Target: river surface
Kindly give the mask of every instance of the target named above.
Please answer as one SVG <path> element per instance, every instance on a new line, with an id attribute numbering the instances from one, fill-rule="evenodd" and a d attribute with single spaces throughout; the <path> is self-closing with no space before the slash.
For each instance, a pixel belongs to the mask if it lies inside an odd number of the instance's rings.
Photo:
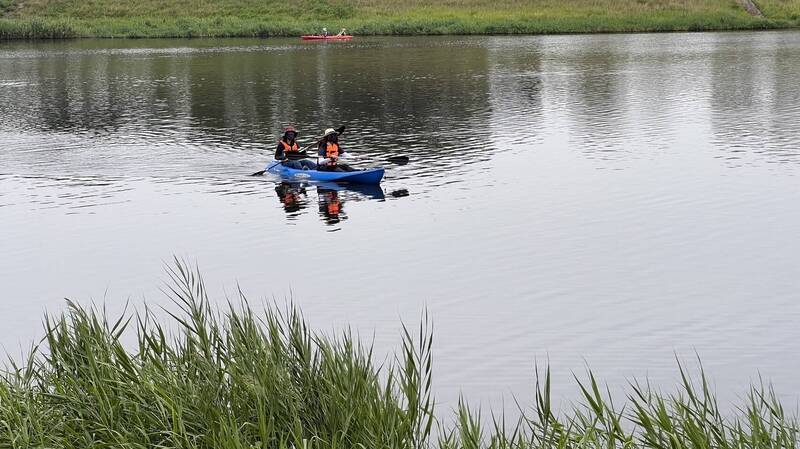
<path id="1" fill-rule="evenodd" d="M 163 304 L 164 265 L 176 256 L 198 264 L 214 297 L 223 304 L 239 285 L 253 302 L 294 300 L 316 328 L 329 331 L 351 325 L 383 353 L 398 342 L 401 319 L 413 327 L 427 308 L 435 327 L 435 388 L 443 405 L 450 408 L 460 393 L 485 407 L 529 400 L 534 362 L 552 365 L 556 394 L 574 398 L 573 371 L 580 375 L 588 364 L 612 388 L 623 387 L 632 376 L 644 377 L 669 392 L 678 378 L 675 357 L 694 367 L 698 355 L 721 397 L 735 400 L 760 373 L 794 407 L 800 397 L 800 40 L 800 32 L 515 37 L 361 38 L 343 44 L 303 43 L 296 40 L 98 40 L 0 43 L 0 347 L 17 356 L 42 336 L 42 314 L 62 312 L 66 298 L 104 304 L 112 315 L 130 305 Z M 348 125 L 341 144 L 359 157 L 359 166 L 383 165 L 387 156 L 407 154 L 409 165 L 386 164 L 386 179 L 378 189 L 283 183 L 273 176 L 250 177 L 271 159 L 280 128 L 287 123 L 299 127 L 301 143 L 309 143 L 327 127 Z"/>

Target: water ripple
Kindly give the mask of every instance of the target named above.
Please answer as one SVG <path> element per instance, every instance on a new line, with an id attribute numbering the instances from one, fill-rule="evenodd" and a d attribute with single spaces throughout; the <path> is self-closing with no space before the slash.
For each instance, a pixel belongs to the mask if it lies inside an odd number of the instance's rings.
<path id="1" fill-rule="evenodd" d="M 690 33 L 572 36 L 365 38 L 341 45 L 314 45 L 291 40 L 96 40 L 0 43 L 0 247 L 0 281 L 10 302 L 0 303 L 3 338 L 29 337 L 43 309 L 56 310 L 63 294 L 85 299 L 117 279 L 118 294 L 134 295 L 158 276 L 159 263 L 174 254 L 197 257 L 207 274 L 223 281 L 237 279 L 268 296 L 291 286 L 308 309 L 327 323 L 347 322 L 377 333 L 376 343 L 386 342 L 385 325 L 429 307 L 436 318 L 444 397 L 457 398 L 456 384 L 482 394 L 492 388 L 528 392 L 531 361 L 547 356 L 556 370 L 580 369 L 586 359 L 621 376 L 643 370 L 667 380 L 675 352 L 702 351 L 704 359 L 722 366 L 719 383 L 735 387 L 736 377 L 757 365 L 797 392 L 797 361 L 775 354 L 790 351 L 798 336 L 797 208 L 800 161 L 800 32 L 771 33 Z M 280 129 L 289 123 L 299 127 L 301 144 L 313 143 L 327 127 L 348 126 L 340 141 L 362 167 L 386 166 L 385 182 L 373 187 L 291 182 L 269 174 L 252 178 L 272 157 Z M 408 155 L 408 165 L 389 164 L 392 155 Z"/>

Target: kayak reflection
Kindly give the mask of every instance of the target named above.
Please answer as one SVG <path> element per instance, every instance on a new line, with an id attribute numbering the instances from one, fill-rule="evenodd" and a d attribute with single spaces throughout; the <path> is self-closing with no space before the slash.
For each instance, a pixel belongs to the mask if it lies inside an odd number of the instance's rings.
<path id="1" fill-rule="evenodd" d="M 379 185 L 343 184 L 329 182 L 316 183 L 283 181 L 275 186 L 275 191 L 288 219 L 295 221 L 310 204 L 309 189 L 316 188 L 317 194 L 319 216 L 323 223 L 333 226 L 349 218 L 345 212 L 345 203 L 370 200 L 385 201 L 385 193 Z"/>
<path id="2" fill-rule="evenodd" d="M 347 197 L 357 200 L 362 200 L 367 199 L 380 201 L 385 200 L 385 195 L 383 190 L 380 185 L 354 184 L 343 184 L 331 182 L 319 182 L 314 184 L 318 189 L 329 190 L 340 192 L 352 192 L 353 194 Z"/>

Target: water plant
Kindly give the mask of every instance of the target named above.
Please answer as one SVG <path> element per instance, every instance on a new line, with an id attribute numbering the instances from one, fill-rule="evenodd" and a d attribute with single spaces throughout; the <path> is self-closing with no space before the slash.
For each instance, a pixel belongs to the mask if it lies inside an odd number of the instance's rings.
<path id="1" fill-rule="evenodd" d="M 417 329 L 402 327 L 403 343 L 393 358 L 381 360 L 349 330 L 333 336 L 311 331 L 298 308 L 271 306 L 257 314 L 242 295 L 221 311 L 214 308 L 198 272 L 179 263 L 169 270 L 172 280 L 167 290 L 176 306 L 162 315 L 149 309 L 111 319 L 104 310 L 70 303 L 63 315 L 45 318 L 46 336 L 22 363 L 11 362 L 0 379 L 0 448 L 153 448 L 577 448 L 702 449 L 796 448 L 799 442 L 797 417 L 786 413 L 770 386 L 754 385 L 740 409 L 721 411 L 702 370 L 695 379 L 679 364 L 682 382 L 677 393 L 666 395 L 645 384 L 633 383 L 624 405 L 619 406 L 590 372 L 578 383 L 582 395 L 575 407 L 560 412 L 552 403 L 550 371 L 536 369 L 536 392 L 531 405 L 520 405 L 520 414 L 509 424 L 502 415 L 488 419 L 462 399 L 453 416 L 446 410 L 435 411 L 432 387 L 432 327 L 426 315 Z"/>

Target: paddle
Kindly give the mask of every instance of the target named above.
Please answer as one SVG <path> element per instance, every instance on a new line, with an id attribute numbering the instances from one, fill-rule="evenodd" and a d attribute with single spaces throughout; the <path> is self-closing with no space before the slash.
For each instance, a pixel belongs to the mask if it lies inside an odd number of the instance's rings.
<path id="1" fill-rule="evenodd" d="M 409 163 L 409 157 L 407 156 L 392 156 L 387 159 L 388 162 L 394 163 L 400 165 L 405 165 Z"/>
<path id="2" fill-rule="evenodd" d="M 325 137 L 323 137 L 317 141 L 306 146 L 301 149 L 300 152 L 304 152 L 316 145 L 318 145 L 325 140 Z M 343 125 L 336 129 L 335 128 L 336 134 L 340 135 L 344 133 L 346 129 L 346 125 Z"/>
<path id="3" fill-rule="evenodd" d="M 286 154 L 285 160 L 300 160 L 308 158 L 312 156 L 304 152 L 300 153 L 301 152 L 291 152 Z"/>
<path id="4" fill-rule="evenodd" d="M 386 161 L 400 165 L 406 165 L 409 161 L 409 157 L 402 155 L 398 155 L 396 156 L 391 156 L 385 159 Z M 303 159 L 309 156 L 301 155 L 294 153 L 290 153 L 289 158 L 291 160 L 296 160 Z M 355 159 L 354 162 L 360 161 L 362 159 Z M 349 152 L 345 154 L 354 154 Z"/>

